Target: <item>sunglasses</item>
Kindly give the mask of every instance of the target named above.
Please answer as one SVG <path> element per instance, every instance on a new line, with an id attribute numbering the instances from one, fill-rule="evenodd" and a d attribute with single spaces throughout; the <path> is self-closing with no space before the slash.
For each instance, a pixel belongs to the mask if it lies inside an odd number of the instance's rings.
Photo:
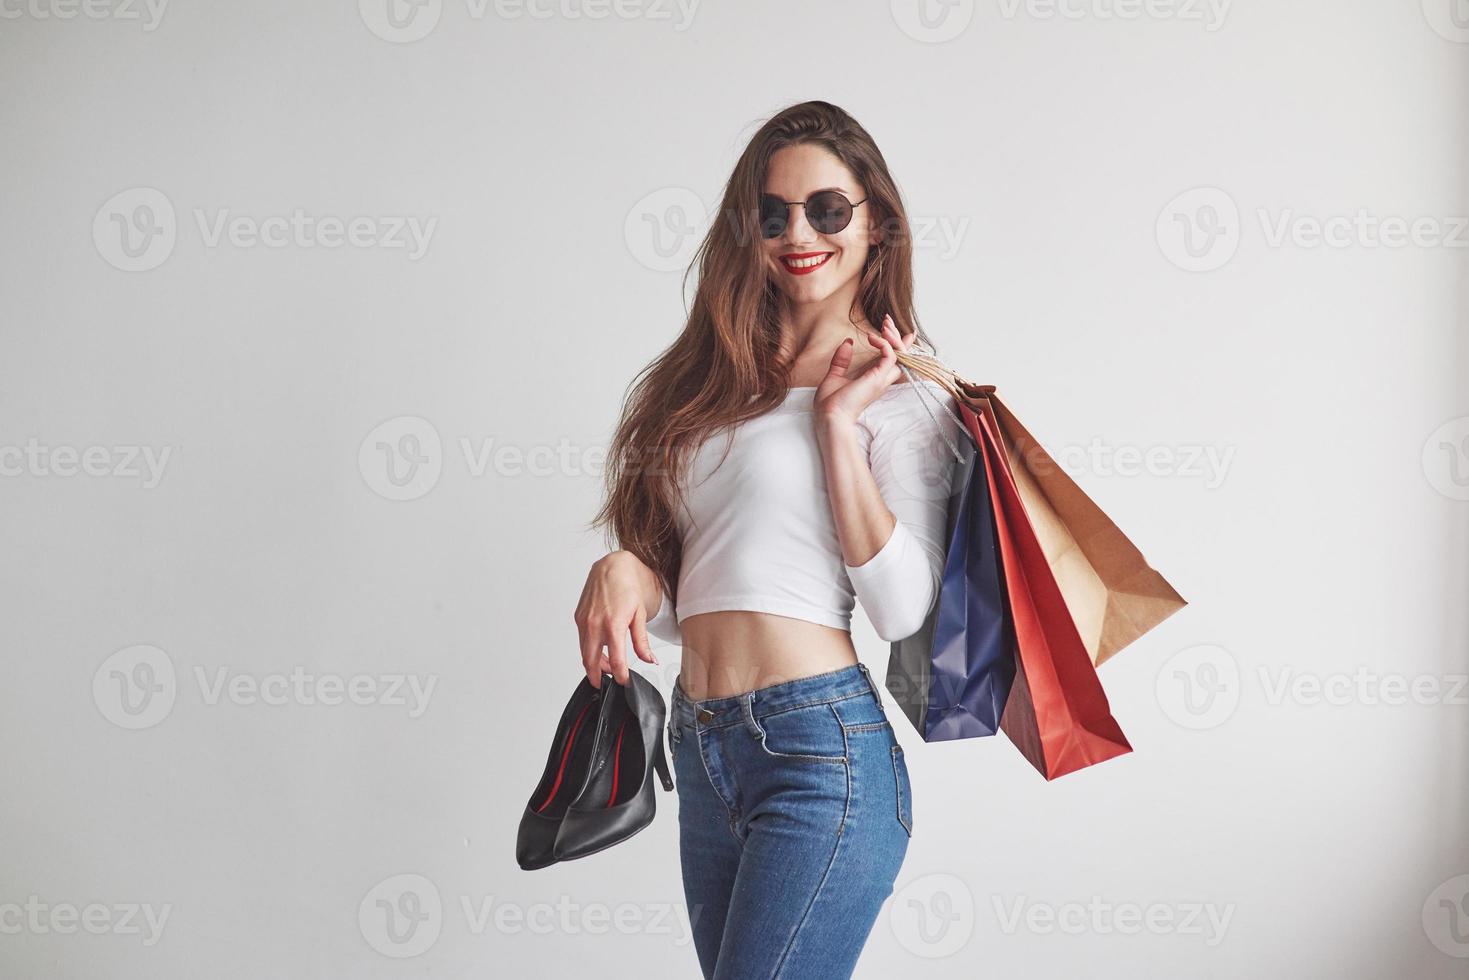
<path id="1" fill-rule="evenodd" d="M 789 206 L 802 205 L 808 222 L 814 230 L 822 234 L 835 234 L 845 229 L 851 221 L 854 209 L 866 201 L 850 202 L 847 197 L 838 191 L 827 190 L 819 192 L 805 202 L 786 202 L 773 195 L 762 194 L 759 203 L 759 219 L 762 236 L 766 239 L 776 238 L 785 232 L 789 223 Z"/>

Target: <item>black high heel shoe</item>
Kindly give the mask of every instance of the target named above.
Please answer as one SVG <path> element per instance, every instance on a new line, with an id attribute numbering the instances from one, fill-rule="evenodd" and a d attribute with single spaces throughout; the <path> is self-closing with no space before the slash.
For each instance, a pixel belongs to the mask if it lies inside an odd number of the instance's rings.
<path id="1" fill-rule="evenodd" d="M 595 758 L 584 786 L 564 814 L 554 842 L 553 855 L 556 860 L 571 860 L 593 854 L 632 837 L 650 824 L 656 813 L 656 792 L 650 775 L 655 771 L 665 791 L 674 790 L 662 737 L 666 714 L 664 699 L 654 685 L 633 670 L 627 686 L 618 685 L 609 673 L 602 676 L 602 692 L 606 692 L 593 753 Z"/>
<path id="2" fill-rule="evenodd" d="M 563 816 L 585 784 L 595 756 L 596 735 L 606 708 L 615 699 L 603 696 L 611 693 L 605 678 L 599 691 L 584 676 L 567 703 L 557 727 L 543 775 L 523 813 L 517 834 L 516 859 L 522 870 L 535 870 L 557 863 L 554 846 Z"/>

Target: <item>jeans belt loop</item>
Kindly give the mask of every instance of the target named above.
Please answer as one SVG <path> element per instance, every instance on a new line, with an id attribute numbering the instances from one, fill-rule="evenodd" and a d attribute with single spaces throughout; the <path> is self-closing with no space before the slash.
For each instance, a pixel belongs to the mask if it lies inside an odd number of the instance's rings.
<path id="1" fill-rule="evenodd" d="M 743 720 L 747 729 L 753 734 L 759 735 L 762 731 L 753 713 L 753 704 L 756 692 L 752 691 L 742 696 L 741 701 Z"/>
<path id="2" fill-rule="evenodd" d="M 858 666 L 862 673 L 866 679 L 875 699 L 880 707 L 883 703 L 883 699 L 880 691 L 875 679 L 865 664 L 859 662 Z"/>

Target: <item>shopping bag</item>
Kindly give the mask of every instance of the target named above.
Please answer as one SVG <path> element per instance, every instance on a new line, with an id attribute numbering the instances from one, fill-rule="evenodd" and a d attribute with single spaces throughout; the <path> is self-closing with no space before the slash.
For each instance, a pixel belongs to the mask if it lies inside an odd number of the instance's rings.
<path id="1" fill-rule="evenodd" d="M 1005 602 L 988 477 L 983 458 L 972 441 L 960 438 L 949 496 L 946 557 L 939 593 L 921 630 L 912 636 L 891 644 L 885 685 L 925 742 L 996 735 L 1015 674 L 1013 635 Z M 966 428 L 978 431 L 973 411 L 960 404 Z"/>
<path id="2" fill-rule="evenodd" d="M 897 356 L 910 381 L 916 373 L 936 382 L 962 403 L 975 407 L 981 400 L 992 407 L 992 416 L 1027 514 L 1093 663 L 1099 665 L 1187 604 L 1185 600 L 1147 562 L 1142 553 L 1056 463 L 995 392 L 995 386 L 969 383 L 930 352 L 915 347 Z"/>
<path id="3" fill-rule="evenodd" d="M 1187 604 L 1161 575 L 1149 565 L 1140 551 L 1081 489 L 1034 438 L 993 391 L 988 397 L 997 427 L 1025 511 L 1093 663 L 1099 665 Z"/>
<path id="4" fill-rule="evenodd" d="M 978 423 L 977 435 L 989 479 L 1005 586 L 1006 603 L 1014 624 L 1016 673 L 1001 721 L 1002 729 L 1027 760 L 1049 780 L 1131 751 L 1131 746 L 1113 716 L 1096 671 L 1030 521 L 1005 454 L 990 392 L 969 402 Z"/>

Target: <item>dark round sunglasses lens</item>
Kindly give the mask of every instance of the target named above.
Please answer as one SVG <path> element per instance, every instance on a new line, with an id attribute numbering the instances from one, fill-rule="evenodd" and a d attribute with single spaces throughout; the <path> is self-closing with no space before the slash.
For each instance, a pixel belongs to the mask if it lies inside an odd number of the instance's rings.
<path id="1" fill-rule="evenodd" d="M 807 218 L 814 229 L 823 234 L 833 234 L 841 231 L 849 224 L 852 217 L 852 205 L 842 194 L 832 191 L 826 191 L 813 196 L 807 203 Z"/>
<path id="2" fill-rule="evenodd" d="M 767 239 L 777 237 L 785 231 L 787 219 L 787 209 L 783 202 L 773 196 L 762 195 L 760 199 L 759 212 L 759 222 L 762 236 Z"/>

